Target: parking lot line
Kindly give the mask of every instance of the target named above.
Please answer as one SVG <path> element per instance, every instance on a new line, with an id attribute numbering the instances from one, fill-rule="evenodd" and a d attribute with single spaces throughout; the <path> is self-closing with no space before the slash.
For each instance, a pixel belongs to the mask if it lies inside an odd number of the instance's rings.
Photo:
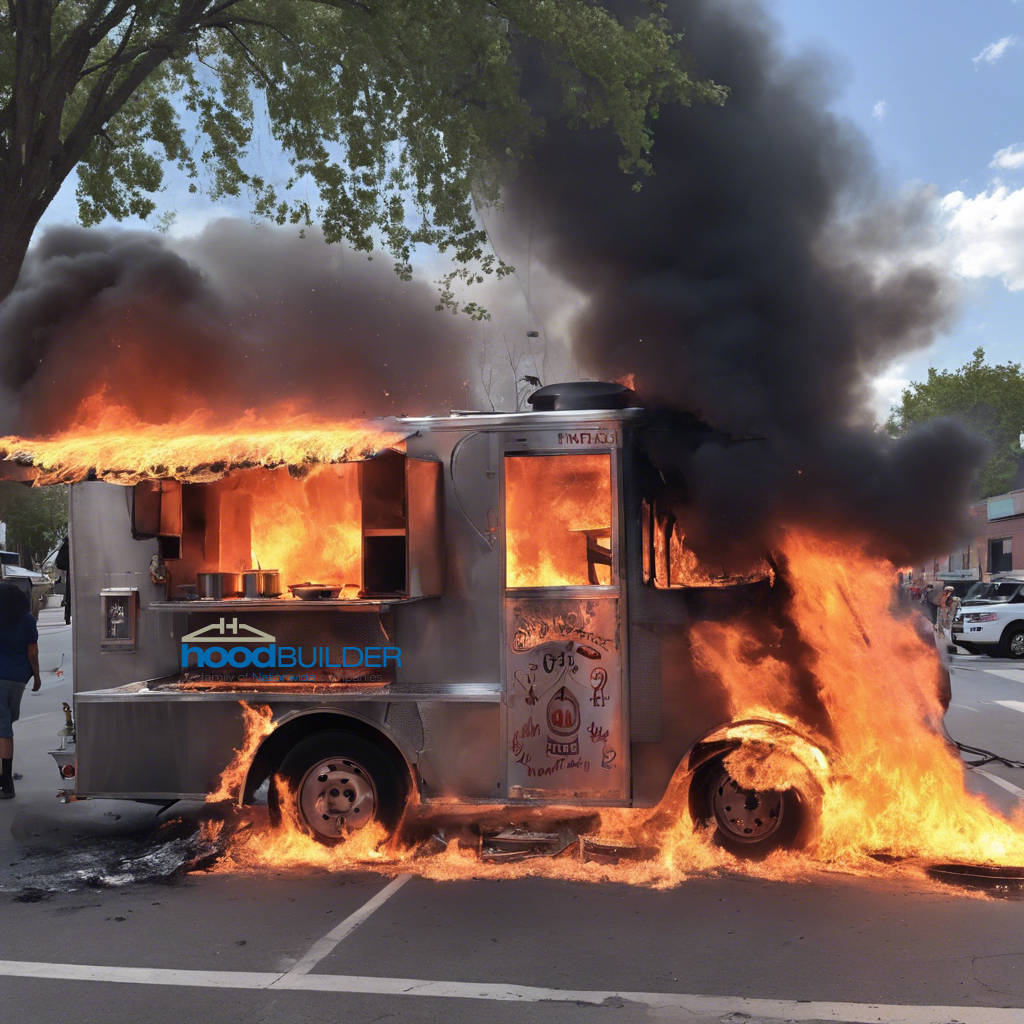
<path id="1" fill-rule="evenodd" d="M 987 668 L 982 670 L 987 674 L 999 677 L 1017 683 L 1024 683 L 1024 669 L 1009 669 Z"/>
<path id="2" fill-rule="evenodd" d="M 1024 789 L 1013 784 L 992 773 L 976 767 L 973 771 L 985 777 L 1003 789 L 1014 794 L 1019 798 L 1024 798 Z"/>
<path id="3" fill-rule="evenodd" d="M 993 703 L 1016 711 L 1024 714 L 1024 702 L 1012 700 L 997 700 L 992 702 Z"/>
<path id="4" fill-rule="evenodd" d="M 554 989 L 507 984 L 432 981 L 415 979 L 309 974 L 187 970 L 46 963 L 1 960 L 0 976 L 54 980 L 210 988 L 228 988 L 253 990 L 280 989 L 348 994 L 463 999 L 504 1002 L 556 1002 L 600 1006 L 627 1002 L 688 1013 L 721 1016 L 732 1013 L 788 1020 L 872 1021 L 881 1024 L 933 1024 L 937 1021 L 956 1021 L 960 1024 L 1020 1024 L 1024 1008 L 883 1004 L 851 1002 L 770 999 L 669 993 Z"/>
<path id="5" fill-rule="evenodd" d="M 328 933 L 314 944 L 307 952 L 282 978 L 286 979 L 299 975 L 305 975 L 325 957 L 345 938 L 403 886 L 412 877 L 411 873 L 398 876 L 366 903 L 347 917 Z"/>

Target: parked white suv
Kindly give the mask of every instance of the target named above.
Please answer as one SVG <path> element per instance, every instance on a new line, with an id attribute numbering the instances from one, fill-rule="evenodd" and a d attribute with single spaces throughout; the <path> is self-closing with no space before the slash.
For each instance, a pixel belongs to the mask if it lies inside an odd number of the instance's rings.
<path id="1" fill-rule="evenodd" d="M 1024 579 L 1004 579 L 997 581 L 976 584 L 965 597 L 952 623 L 952 642 L 971 653 L 984 653 L 990 656 L 1024 660 Z"/>

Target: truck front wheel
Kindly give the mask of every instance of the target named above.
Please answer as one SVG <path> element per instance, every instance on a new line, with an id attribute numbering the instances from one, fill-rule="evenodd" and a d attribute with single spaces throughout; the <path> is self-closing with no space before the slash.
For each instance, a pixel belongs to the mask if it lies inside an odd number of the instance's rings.
<path id="1" fill-rule="evenodd" d="M 739 857 L 759 859 L 775 849 L 798 848 L 805 841 L 810 814 L 806 798 L 796 789 L 760 792 L 745 788 L 731 776 L 722 759 L 717 758 L 696 771 L 691 783 L 690 794 L 691 815 L 697 824 L 715 823 L 716 827 L 714 838 L 717 844 Z"/>
<path id="2" fill-rule="evenodd" d="M 270 781 L 268 803 L 272 822 L 279 825 L 284 817 L 284 802 L 294 809 L 294 816 L 299 827 L 321 843 L 333 846 L 372 821 L 379 821 L 390 833 L 398 826 L 408 797 L 408 785 L 386 752 L 366 737 L 339 730 L 317 733 L 298 742 L 287 754 Z"/>

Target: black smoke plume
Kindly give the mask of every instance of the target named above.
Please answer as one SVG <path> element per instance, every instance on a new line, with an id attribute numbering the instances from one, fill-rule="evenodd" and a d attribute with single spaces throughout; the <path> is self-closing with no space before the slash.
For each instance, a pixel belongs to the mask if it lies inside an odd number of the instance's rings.
<path id="1" fill-rule="evenodd" d="M 614 380 L 632 372 L 646 406 L 662 408 L 662 428 L 650 433 L 650 453 L 678 494 L 686 541 L 708 562 L 739 566 L 764 550 L 780 523 L 809 523 L 850 533 L 898 563 L 946 549 L 961 533 L 979 442 L 951 423 L 938 423 L 893 444 L 871 428 L 866 406 L 868 377 L 899 355 L 926 345 L 953 317 L 957 290 L 949 274 L 924 256 L 932 234 L 928 195 L 882 199 L 868 145 L 855 128 L 827 110 L 830 71 L 821 59 L 784 57 L 769 19 L 756 3 L 725 0 L 671 0 L 667 11 L 699 73 L 731 90 L 724 106 L 665 107 L 653 125 L 655 172 L 637 193 L 616 165 L 616 142 L 609 132 L 569 131 L 537 66 L 529 73 L 550 128 L 507 197 L 513 232 L 531 239 L 533 253 L 591 299 L 574 326 L 575 355 L 592 376 Z M 678 426 L 684 409 L 722 432 L 704 443 L 683 446 Z M 628 18 L 639 6 L 618 3 L 619 17 Z"/>
<path id="2" fill-rule="evenodd" d="M 298 233 L 225 219 L 213 222 L 194 239 L 173 242 L 157 234 L 71 227 L 50 228 L 30 252 L 17 287 L 0 309 L 0 381 L 5 392 L 0 406 L 0 433 L 44 434 L 68 425 L 83 399 L 106 387 L 112 397 L 148 421 L 161 422 L 205 407 L 229 421 L 248 407 L 266 411 L 280 402 L 292 402 L 311 413 L 335 418 L 436 412 L 447 402 L 462 405 L 469 358 L 469 324 L 465 319 L 435 314 L 436 292 L 427 282 L 401 283 L 386 260 L 368 261 L 365 256 Z"/>

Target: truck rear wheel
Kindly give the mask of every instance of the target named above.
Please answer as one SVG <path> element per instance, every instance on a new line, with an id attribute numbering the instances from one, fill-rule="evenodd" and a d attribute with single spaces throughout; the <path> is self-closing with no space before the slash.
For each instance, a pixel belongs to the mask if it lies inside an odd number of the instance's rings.
<path id="1" fill-rule="evenodd" d="M 277 772 L 272 776 L 268 792 L 268 804 L 272 822 L 279 824 L 283 818 L 282 803 L 288 797 L 279 790 L 282 781 L 292 797 L 298 826 L 325 845 L 337 844 L 372 821 L 379 821 L 390 833 L 398 826 L 408 797 L 408 785 L 388 754 L 366 737 L 341 730 L 317 733 L 298 742 L 285 756 Z"/>
<path id="2" fill-rule="evenodd" d="M 721 758 L 716 758 L 698 770 L 693 777 L 690 790 L 691 815 L 697 824 L 715 823 L 715 842 L 738 857 L 757 859 L 777 849 L 796 848 L 803 845 L 810 816 L 806 798 L 796 789 L 759 792 L 745 788 L 732 777 Z"/>

